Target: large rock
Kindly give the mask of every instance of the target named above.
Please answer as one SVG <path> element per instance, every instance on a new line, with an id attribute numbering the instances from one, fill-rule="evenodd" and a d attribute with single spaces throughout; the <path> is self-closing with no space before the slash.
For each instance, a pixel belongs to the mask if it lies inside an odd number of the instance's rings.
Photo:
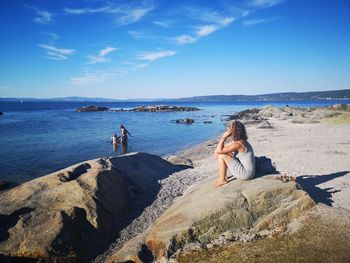
<path id="1" fill-rule="evenodd" d="M 163 260 L 169 257 L 176 251 L 191 243 L 208 244 L 222 235 L 239 231 L 250 234 L 255 234 L 261 231 L 283 226 L 310 208 L 315 204 L 308 194 L 298 188 L 295 182 L 283 183 L 271 175 L 262 177 L 247 181 L 234 180 L 224 186 L 217 189 L 213 187 L 213 178 L 196 185 L 188 190 L 183 196 L 158 219 L 142 244 L 140 240 L 132 240 L 106 262 L 123 262 L 127 260 L 141 261 L 145 253 L 135 253 L 135 247 L 143 248 L 143 252 L 148 251 L 155 260 Z"/>
<path id="2" fill-rule="evenodd" d="M 88 262 L 105 250 L 111 241 L 116 225 L 125 223 L 121 222 L 130 209 L 130 199 L 135 193 L 139 195 L 141 200 L 150 198 L 156 194 L 159 180 L 178 170 L 180 166 L 175 166 L 157 156 L 139 153 L 119 157 L 98 159 L 84 162 L 23 184 L 0 194 L 0 253 L 8 257 L 43 259 L 52 262 Z M 147 191 L 153 193 L 141 196 Z"/>
<path id="3" fill-rule="evenodd" d="M 97 106 L 89 105 L 91 106 L 82 107 L 77 109 L 76 111 L 79 112 L 96 112 L 107 111 L 110 109 L 107 107 Z"/>

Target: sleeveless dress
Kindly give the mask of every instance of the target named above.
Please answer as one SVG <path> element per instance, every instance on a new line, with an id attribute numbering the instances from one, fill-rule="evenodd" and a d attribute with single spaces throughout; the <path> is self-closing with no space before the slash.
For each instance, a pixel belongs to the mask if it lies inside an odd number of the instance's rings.
<path id="1" fill-rule="evenodd" d="M 247 180 L 252 179 L 255 175 L 255 158 L 253 149 L 251 145 L 246 141 L 245 144 L 238 142 L 240 144 L 244 147 L 245 147 L 246 151 L 242 153 L 237 153 L 228 164 L 228 168 L 231 174 L 235 177 L 241 180 Z"/>

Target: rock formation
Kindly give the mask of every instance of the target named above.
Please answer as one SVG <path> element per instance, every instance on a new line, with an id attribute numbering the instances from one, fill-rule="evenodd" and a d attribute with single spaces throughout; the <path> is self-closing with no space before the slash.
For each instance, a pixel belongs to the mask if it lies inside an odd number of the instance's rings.
<path id="1" fill-rule="evenodd" d="M 0 253 L 8 258 L 31 259 L 42 259 L 52 262 L 88 262 L 106 249 L 114 236 L 114 231 L 118 232 L 126 222 L 122 220 L 133 208 L 133 199 L 152 201 L 160 187 L 157 181 L 178 170 L 180 166 L 174 165 L 157 156 L 139 153 L 119 157 L 98 159 L 84 162 L 23 184 L 7 191 L 0 193 Z M 142 209 L 149 203 L 143 203 L 138 209 Z"/>
<path id="2" fill-rule="evenodd" d="M 76 111 L 79 112 L 96 112 L 107 111 L 110 109 L 107 107 L 95 106 L 91 105 L 90 106 L 82 107 L 77 109 Z"/>
<path id="3" fill-rule="evenodd" d="M 144 106 L 140 106 L 130 109 L 126 110 L 121 108 L 122 109 L 112 109 L 105 107 L 98 106 L 94 106 L 90 106 L 82 107 L 77 109 L 76 111 L 79 112 L 98 112 L 102 111 L 123 112 L 177 112 L 184 111 L 182 112 L 194 111 L 198 111 L 201 109 L 193 107 L 175 106 L 162 105 Z"/>
<path id="4" fill-rule="evenodd" d="M 253 125 L 257 124 L 259 128 L 272 128 L 273 126 L 268 121 L 268 119 L 272 118 L 284 120 L 288 120 L 294 123 L 317 123 L 324 119 L 331 118 L 344 114 L 349 114 L 350 105 L 344 104 L 340 104 L 331 106 L 316 108 L 307 108 L 289 107 L 288 105 L 284 107 L 280 107 L 266 106 L 261 109 L 250 109 L 242 111 L 228 117 L 225 121 L 238 120 L 242 121 L 246 125 L 254 124 Z"/>
<path id="5" fill-rule="evenodd" d="M 208 244 L 222 236 L 230 239 L 237 232 L 255 235 L 261 231 L 272 230 L 285 225 L 316 204 L 307 194 L 298 188 L 295 182 L 282 183 L 273 176 L 264 176 L 253 180 L 245 181 L 233 180 L 228 184 L 217 189 L 213 188 L 213 179 L 202 182 L 188 189 L 186 193 L 156 221 L 155 225 L 146 236 L 140 236 L 124 244 L 123 248 L 109 258 L 106 262 L 123 262 L 129 260 L 136 262 L 143 262 L 147 257 L 156 260 L 163 260 L 168 258 L 177 251 L 192 243 L 198 243 L 202 246 Z"/>
<path id="6" fill-rule="evenodd" d="M 193 107 L 175 106 L 160 105 L 157 105 L 153 106 L 140 106 L 132 109 L 129 111 L 142 112 L 169 112 L 186 111 L 199 111 L 200 109 Z"/>

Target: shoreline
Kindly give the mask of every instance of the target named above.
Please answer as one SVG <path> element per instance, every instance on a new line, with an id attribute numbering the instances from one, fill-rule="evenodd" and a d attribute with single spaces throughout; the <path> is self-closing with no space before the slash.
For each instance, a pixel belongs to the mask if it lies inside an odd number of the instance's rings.
<path id="1" fill-rule="evenodd" d="M 348 179 L 350 175 L 350 166 L 346 158 L 350 155 L 350 132 L 350 125 L 346 124 L 310 123 L 294 123 L 289 120 L 284 120 L 271 116 L 268 120 L 273 127 L 267 128 L 260 128 L 256 125 L 247 125 L 247 132 L 256 156 L 266 156 L 276 163 L 278 170 L 282 172 L 286 170 L 297 176 L 297 181 L 311 196 L 317 203 L 324 204 L 335 209 L 341 209 L 350 214 L 350 184 Z M 158 180 L 159 189 L 151 203 L 145 207 L 139 215 L 133 218 L 125 217 L 129 223 L 119 232 L 119 237 L 110 244 L 108 249 L 92 261 L 96 263 L 105 262 L 108 258 L 119 250 L 125 242 L 149 231 L 159 217 L 182 196 L 185 192 L 196 184 L 217 175 L 217 165 L 213 153 L 218 140 L 218 135 L 209 139 L 171 154 L 162 156 L 163 160 L 172 155 L 180 156 L 182 162 L 190 159 L 193 164 L 193 168 L 173 172 L 166 177 Z M 333 140 L 327 141 L 330 136 Z M 336 148 L 332 151 L 334 144 Z"/>

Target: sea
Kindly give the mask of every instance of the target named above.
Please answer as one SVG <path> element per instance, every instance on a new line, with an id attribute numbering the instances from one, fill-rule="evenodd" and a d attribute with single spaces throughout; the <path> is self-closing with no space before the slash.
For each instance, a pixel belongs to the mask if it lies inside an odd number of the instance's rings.
<path id="1" fill-rule="evenodd" d="M 225 130 L 224 122 L 227 116 L 249 108 L 260 108 L 267 105 L 282 106 L 315 107 L 344 103 L 350 103 L 350 101 L 344 101 L 324 100 L 320 101 L 314 100 L 310 101 L 272 101 L 264 102 L 260 101 L 210 102 L 117 102 L 110 103 L 102 102 L 65 102 L 43 101 L 14 101 L 10 102 L 0 101 L 0 111 L 5 112 L 0 118 L 0 180 L 5 180 L 14 185 L 51 173 L 80 162 L 100 157 L 118 156 L 128 152 L 145 152 L 162 156 L 173 154 L 212 138 L 216 137 Z M 198 107 L 201 111 L 186 112 L 75 112 L 77 108 L 90 105 L 104 106 L 115 109 L 129 109 L 142 105 L 165 105 Z M 115 132 L 119 137 L 121 123 L 125 126 L 131 134 L 127 148 L 121 146 L 113 147 L 111 137 Z M 190 118 L 194 119 L 194 124 L 183 124 L 173 123 L 172 120 Z"/>

